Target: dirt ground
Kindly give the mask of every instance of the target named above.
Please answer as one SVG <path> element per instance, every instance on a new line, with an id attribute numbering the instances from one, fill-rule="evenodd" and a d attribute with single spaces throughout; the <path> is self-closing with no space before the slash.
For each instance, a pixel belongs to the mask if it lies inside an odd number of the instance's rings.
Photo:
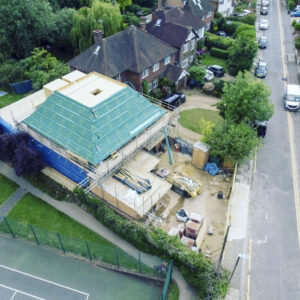
<path id="1" fill-rule="evenodd" d="M 176 220 L 176 211 L 184 207 L 189 214 L 193 212 L 200 214 L 204 217 L 204 225 L 199 234 L 203 234 L 203 240 L 200 247 L 204 254 L 207 250 L 211 255 L 213 260 L 217 258 L 220 252 L 225 232 L 225 226 L 226 214 L 228 202 L 227 197 L 231 187 L 231 182 L 225 182 L 224 175 L 211 176 L 206 172 L 193 166 L 191 162 L 191 156 L 178 152 L 172 151 L 173 166 L 170 165 L 167 152 L 160 155 L 160 163 L 158 168 L 165 168 L 171 171 L 177 171 L 183 173 L 201 185 L 201 192 L 196 198 L 183 198 L 178 194 L 171 190 L 167 194 L 161 201 L 162 206 L 156 214 L 164 219 L 160 226 L 164 231 L 168 232 L 171 227 L 176 227 L 181 223 Z M 198 89 L 184 90 L 187 101 L 180 107 L 181 111 L 190 109 L 199 108 L 216 110 L 215 104 L 220 100 L 218 98 L 202 94 Z M 174 126 L 172 130 L 174 136 L 179 136 L 192 144 L 200 140 L 200 135 L 188 129 L 181 127 L 176 118 L 172 121 Z M 220 190 L 224 193 L 224 199 L 218 199 L 217 195 Z M 214 234 L 211 236 L 207 234 L 207 230 L 212 226 Z"/>

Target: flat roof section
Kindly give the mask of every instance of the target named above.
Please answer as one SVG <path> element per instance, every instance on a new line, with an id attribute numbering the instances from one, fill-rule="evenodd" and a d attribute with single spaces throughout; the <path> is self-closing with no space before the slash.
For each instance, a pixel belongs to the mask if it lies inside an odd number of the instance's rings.
<path id="1" fill-rule="evenodd" d="M 62 79 L 66 81 L 71 83 L 72 82 L 78 81 L 80 79 L 86 76 L 86 74 L 77 70 L 73 71 L 63 76 Z"/>
<path id="2" fill-rule="evenodd" d="M 78 102 L 90 108 L 95 106 L 100 103 L 109 98 L 123 89 L 126 88 L 126 85 L 119 82 L 108 77 L 95 73 L 91 73 L 81 78 L 75 82 L 68 85 L 57 90 L 62 94 L 69 97 Z"/>

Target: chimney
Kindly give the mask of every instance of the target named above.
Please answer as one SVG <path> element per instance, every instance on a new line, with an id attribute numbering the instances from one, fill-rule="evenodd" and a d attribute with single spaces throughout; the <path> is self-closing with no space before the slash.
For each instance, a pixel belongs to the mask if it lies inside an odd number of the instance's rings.
<path id="1" fill-rule="evenodd" d="M 146 17 L 145 16 L 141 16 L 140 19 L 139 27 L 142 31 L 146 31 Z"/>
<path id="2" fill-rule="evenodd" d="M 93 33 L 93 37 L 94 43 L 97 43 L 101 41 L 103 37 L 103 31 L 101 30 L 94 30 Z"/>

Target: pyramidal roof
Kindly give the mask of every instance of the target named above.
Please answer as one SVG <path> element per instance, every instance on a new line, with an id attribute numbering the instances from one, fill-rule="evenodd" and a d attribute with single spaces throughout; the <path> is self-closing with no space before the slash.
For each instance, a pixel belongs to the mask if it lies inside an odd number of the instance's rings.
<path id="1" fill-rule="evenodd" d="M 39 106 L 36 111 L 22 122 L 29 127 L 40 134 L 63 148 L 72 152 L 94 165 L 98 164 L 112 153 L 120 148 L 127 143 L 146 128 L 151 125 L 165 114 L 165 110 L 154 105 L 136 91 L 127 86 L 122 84 L 122 88 L 117 89 L 115 93 L 111 93 L 104 99 L 100 98 L 93 106 L 87 97 L 88 105 L 84 105 L 85 94 L 80 92 L 84 87 L 83 85 L 74 99 L 70 97 L 76 90 L 76 86 L 72 85 L 68 88 L 60 91 L 56 91 L 49 96 L 44 103 Z M 80 94 L 83 98 L 79 99 Z"/>

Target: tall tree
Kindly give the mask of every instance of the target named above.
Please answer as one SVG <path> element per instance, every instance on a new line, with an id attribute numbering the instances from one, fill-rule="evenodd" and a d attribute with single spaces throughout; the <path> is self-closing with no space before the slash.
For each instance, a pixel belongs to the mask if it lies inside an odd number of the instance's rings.
<path id="1" fill-rule="evenodd" d="M 257 44 L 253 38 L 246 36 L 242 35 L 242 36 L 237 39 L 237 40 L 229 50 L 229 56 L 227 61 L 228 69 L 231 75 L 236 75 L 239 71 L 250 70 L 251 66 L 253 65 L 253 61 L 255 57 L 258 48 Z"/>
<path id="2" fill-rule="evenodd" d="M 104 36 L 109 36 L 121 30 L 122 24 L 122 18 L 119 7 L 118 5 L 114 5 L 110 3 L 105 3 L 98 0 L 93 0 L 91 8 L 87 7 L 83 7 L 77 11 L 77 12 L 73 17 L 73 26 L 71 32 L 71 41 L 74 48 L 76 55 L 91 46 L 93 42 L 92 34 L 93 30 L 100 29 L 104 30 Z"/>
<path id="3" fill-rule="evenodd" d="M 49 33 L 51 32 L 54 25 L 53 11 L 48 1 L 44 0 L 0 0 L 0 53 L 4 52 L 6 56 L 13 55 L 19 58 L 26 57 L 34 47 L 39 46 L 48 41 Z"/>
<path id="4" fill-rule="evenodd" d="M 221 159 L 229 158 L 233 163 L 237 163 L 248 157 L 252 154 L 254 149 L 261 144 L 261 138 L 258 138 L 256 131 L 243 122 L 238 124 L 229 121 L 225 121 L 221 126 L 217 126 L 210 130 L 204 132 L 203 137 L 203 141 L 210 145 L 210 154 L 217 157 Z"/>
<path id="5" fill-rule="evenodd" d="M 254 79 L 252 75 L 248 72 L 243 73 L 239 72 L 234 83 L 225 83 L 223 90 L 222 100 L 217 104 L 217 108 L 220 110 L 220 114 L 224 119 L 231 120 L 235 123 L 238 123 L 242 121 L 250 122 L 269 120 L 274 112 L 273 104 L 269 101 L 270 91 L 264 83 L 263 81 Z"/>

